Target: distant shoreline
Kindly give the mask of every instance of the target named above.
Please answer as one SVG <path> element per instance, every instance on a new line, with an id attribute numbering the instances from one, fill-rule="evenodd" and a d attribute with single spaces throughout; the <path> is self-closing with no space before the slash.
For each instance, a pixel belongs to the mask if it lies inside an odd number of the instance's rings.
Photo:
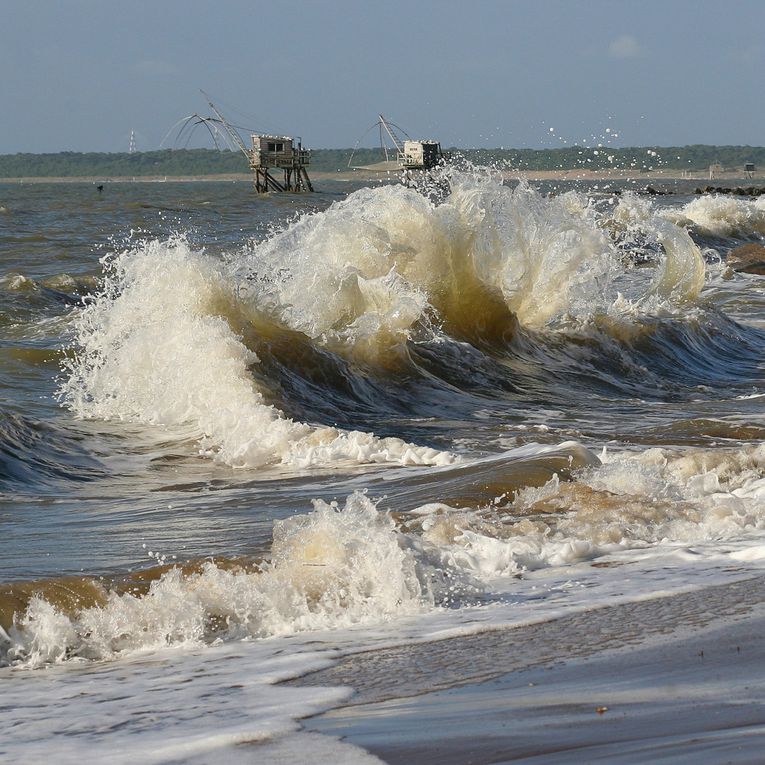
<path id="1" fill-rule="evenodd" d="M 743 185 L 753 185 L 765 181 L 765 172 L 756 172 L 751 178 L 743 177 L 740 172 L 730 171 L 716 173 L 711 181 L 708 173 L 701 171 L 683 171 L 675 169 L 667 169 L 639 172 L 629 172 L 621 170 L 587 170 L 577 168 L 565 170 L 508 170 L 501 172 L 505 179 L 525 179 L 531 181 L 597 181 L 601 180 L 624 181 L 636 180 L 645 181 L 695 181 L 702 185 L 713 184 L 719 181 L 736 181 Z M 67 184 L 82 184 L 161 183 L 238 182 L 252 182 L 253 176 L 249 173 L 228 173 L 224 174 L 164 176 L 41 176 L 0 178 L 0 185 Z M 361 169 L 332 172 L 325 171 L 310 173 L 312 180 L 317 181 L 333 180 L 342 181 L 371 181 L 388 179 L 395 180 L 399 172 Z"/>
<path id="2" fill-rule="evenodd" d="M 697 145 L 669 147 L 589 147 L 573 145 L 548 149 L 476 148 L 446 148 L 447 154 L 459 162 L 504 170 L 505 177 L 523 177 L 533 180 L 621 180 L 668 179 L 706 182 L 746 177 L 745 167 L 757 168 L 757 177 L 764 177 L 765 147 Z M 164 149 L 142 152 L 72 152 L 0 154 L 0 184 L 56 183 L 247 182 L 251 177 L 247 162 L 239 151 L 218 151 L 214 149 Z M 355 149 L 312 149 L 308 169 L 311 178 L 320 181 L 331 178 L 341 181 L 394 181 L 399 172 L 396 161 L 381 161 L 381 149 L 368 147 Z M 351 161 L 356 170 L 348 169 Z"/>
<path id="3" fill-rule="evenodd" d="M 22 185 L 27 184 L 43 184 L 47 183 L 58 184 L 90 183 L 94 184 L 141 183 L 202 182 L 230 182 L 251 181 L 253 177 L 245 172 L 235 174 L 229 174 L 177 176 L 40 176 L 0 178 L 0 184 Z"/>

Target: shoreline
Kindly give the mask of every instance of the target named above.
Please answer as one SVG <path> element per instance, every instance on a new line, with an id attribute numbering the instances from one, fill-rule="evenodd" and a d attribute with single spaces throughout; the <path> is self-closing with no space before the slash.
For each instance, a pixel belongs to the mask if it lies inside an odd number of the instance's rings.
<path id="1" fill-rule="evenodd" d="M 333 666 L 291 681 L 291 685 L 346 685 L 355 689 L 354 695 L 337 708 L 304 721 L 305 731 L 342 738 L 393 765 L 415 762 L 436 765 L 487 765 L 491 763 L 678 762 L 720 763 L 735 754 L 735 762 L 759 762 L 765 739 L 765 685 L 762 681 L 765 646 L 760 638 L 765 627 L 765 577 L 760 576 L 691 592 L 605 607 L 534 624 L 347 656 Z"/>
<path id="2" fill-rule="evenodd" d="M 708 174 L 702 171 L 686 172 L 675 170 L 660 170 L 648 172 L 630 172 L 610 170 L 595 170 L 571 169 L 567 170 L 514 170 L 501 172 L 506 180 L 521 179 L 532 181 L 641 181 L 697 183 L 701 185 L 718 185 L 722 181 L 735 181 L 741 186 L 765 184 L 765 173 L 758 173 L 749 179 L 736 172 L 723 172 L 715 175 L 714 179 L 709 179 Z M 87 176 L 45 177 L 41 176 L 0 178 L 0 185 L 69 184 L 180 183 L 228 182 L 253 182 L 251 173 L 230 173 L 228 174 L 176 176 Z M 396 180 L 399 171 L 345 170 L 341 171 L 317 171 L 310 174 L 313 181 L 373 181 Z"/>

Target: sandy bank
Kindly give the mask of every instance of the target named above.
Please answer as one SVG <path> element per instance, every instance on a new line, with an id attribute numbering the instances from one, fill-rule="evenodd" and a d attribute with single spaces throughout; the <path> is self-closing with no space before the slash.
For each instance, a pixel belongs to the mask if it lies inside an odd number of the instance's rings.
<path id="1" fill-rule="evenodd" d="M 660 170 L 647 172 L 614 170 L 591 170 L 577 169 L 559 170 L 509 170 L 502 173 L 506 179 L 526 179 L 532 181 L 619 181 L 674 182 L 678 181 L 695 182 L 702 187 L 712 183 L 718 186 L 721 181 L 734 182 L 738 185 L 755 185 L 765 183 L 765 173 L 757 173 L 751 178 L 744 178 L 740 172 L 728 172 L 716 173 L 713 182 L 709 180 L 708 172 L 698 171 L 690 172 L 679 170 Z M 394 179 L 398 178 L 398 172 L 384 171 L 376 172 L 369 169 L 361 169 L 330 173 L 311 173 L 311 177 L 316 180 L 330 179 L 341 180 L 380 180 L 388 178 Z"/>
<path id="2" fill-rule="evenodd" d="M 0 178 L 0 184 L 12 184 L 16 185 L 33 184 L 71 184 L 88 183 L 97 184 L 146 183 L 182 183 L 242 181 L 252 182 L 252 175 L 244 173 L 230 174 L 183 176 L 121 176 L 117 177 L 103 176 L 40 177 L 24 177 Z"/>
<path id="3" fill-rule="evenodd" d="M 341 737 L 391 763 L 485 764 L 511 762 L 538 763 L 760 763 L 765 742 L 765 577 L 759 577 L 695 592 L 588 611 L 544 623 L 351 656 L 335 666 L 301 679 L 303 684 L 348 685 L 357 690 L 346 706 L 306 722 L 306 729 Z"/>
<path id="4" fill-rule="evenodd" d="M 728 172 L 716 174 L 713 181 L 709 181 L 708 172 L 685 172 L 677 170 L 660 170 L 648 172 L 628 172 L 617 170 L 591 170 L 573 169 L 569 170 L 529 171 L 505 171 L 504 176 L 509 179 L 522 178 L 532 181 L 630 181 L 663 182 L 684 181 L 697 182 L 701 187 L 712 183 L 718 185 L 723 181 L 740 185 L 755 185 L 765 183 L 765 174 L 758 173 L 752 178 L 743 178 L 740 173 Z M 150 176 L 120 177 L 98 176 L 58 177 L 26 177 L 0 178 L 0 184 L 64 184 L 85 183 L 100 184 L 145 183 L 252 182 L 252 175 L 248 173 L 233 173 L 229 174 L 181 176 Z M 359 169 L 336 172 L 311 171 L 310 176 L 314 183 L 328 180 L 369 182 L 374 181 L 398 180 L 398 172 Z"/>

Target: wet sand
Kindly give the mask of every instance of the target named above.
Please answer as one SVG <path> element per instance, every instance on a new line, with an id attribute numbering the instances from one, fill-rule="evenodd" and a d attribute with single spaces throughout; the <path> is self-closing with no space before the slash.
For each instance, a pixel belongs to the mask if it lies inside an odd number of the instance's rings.
<path id="1" fill-rule="evenodd" d="M 762 763 L 765 739 L 765 578 L 759 577 L 684 594 L 598 609 L 532 625 L 350 656 L 333 667 L 306 676 L 294 684 L 351 686 L 357 691 L 344 706 L 305 722 L 307 730 L 335 736 L 365 749 L 389 763 L 483 764 L 512 762 L 533 763 Z"/>

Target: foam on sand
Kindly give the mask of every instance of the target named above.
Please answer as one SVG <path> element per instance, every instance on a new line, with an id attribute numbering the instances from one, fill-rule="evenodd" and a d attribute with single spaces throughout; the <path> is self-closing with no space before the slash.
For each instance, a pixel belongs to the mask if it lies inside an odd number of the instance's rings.
<path id="1" fill-rule="evenodd" d="M 358 690 L 341 708 L 311 720 L 308 729 L 331 735 L 341 734 L 391 763 L 491 763 L 505 761 L 536 763 L 618 762 L 623 763 L 758 762 L 765 742 L 765 694 L 755 681 L 765 656 L 760 636 L 765 623 L 765 588 L 761 577 L 685 594 L 599 609 L 532 625 L 358 655 L 294 682 L 299 685 L 349 684 Z"/>

